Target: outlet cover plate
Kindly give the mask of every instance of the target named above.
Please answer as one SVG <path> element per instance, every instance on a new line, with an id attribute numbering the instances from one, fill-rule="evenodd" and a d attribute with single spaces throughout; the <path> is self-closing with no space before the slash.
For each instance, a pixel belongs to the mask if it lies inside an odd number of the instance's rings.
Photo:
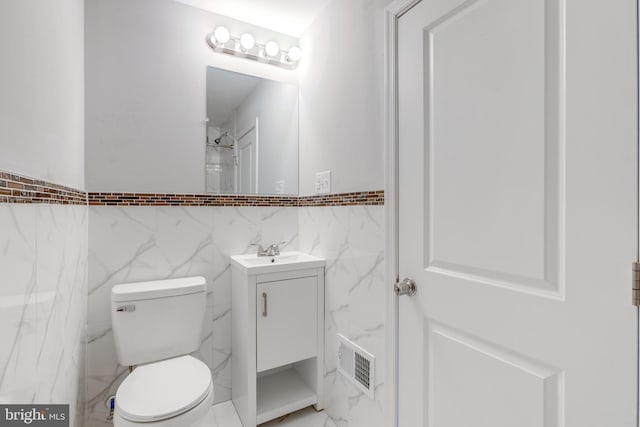
<path id="1" fill-rule="evenodd" d="M 315 186 L 315 194 L 329 194 L 331 191 L 331 171 L 320 172 L 316 173 Z"/>

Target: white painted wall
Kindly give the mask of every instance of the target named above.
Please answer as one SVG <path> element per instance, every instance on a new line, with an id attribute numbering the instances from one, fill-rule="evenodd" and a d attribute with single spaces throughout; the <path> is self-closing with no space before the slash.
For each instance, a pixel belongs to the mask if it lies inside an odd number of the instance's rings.
<path id="1" fill-rule="evenodd" d="M 250 23 L 299 38 L 314 19 L 316 15 L 330 0 L 241 0 L 175 0 L 177 1 Z"/>
<path id="2" fill-rule="evenodd" d="M 0 4 L 0 162 L 1 169 L 80 189 L 84 188 L 83 150 L 84 138 L 84 115 L 83 47 L 84 41 L 83 0 L 3 0 Z"/>
<path id="3" fill-rule="evenodd" d="M 258 194 L 275 194 L 276 181 L 285 180 L 284 194 L 298 195 L 298 85 L 285 85 L 279 82 L 263 80 L 240 106 L 237 110 L 237 125 L 238 137 L 255 124 L 256 117 L 259 118 L 259 151 L 258 158 L 259 168 L 258 181 L 259 185 Z"/>
<path id="4" fill-rule="evenodd" d="M 297 82 L 297 73 L 271 66 L 213 52 L 206 43 L 206 37 L 217 25 L 227 25 L 235 34 L 250 30 L 258 40 L 274 39 L 287 49 L 295 39 L 170 0 L 86 0 L 86 152 L 87 186 L 90 191 L 178 192 L 205 192 L 205 136 L 206 98 L 206 69 L 208 65 L 281 81 Z"/>
<path id="5" fill-rule="evenodd" d="M 383 135 L 383 84 L 384 8 L 391 0 L 333 0 L 300 39 L 304 57 L 300 65 L 300 195 L 314 194 L 315 172 L 332 170 L 332 193 L 368 190 L 379 190 L 384 188 Z"/>

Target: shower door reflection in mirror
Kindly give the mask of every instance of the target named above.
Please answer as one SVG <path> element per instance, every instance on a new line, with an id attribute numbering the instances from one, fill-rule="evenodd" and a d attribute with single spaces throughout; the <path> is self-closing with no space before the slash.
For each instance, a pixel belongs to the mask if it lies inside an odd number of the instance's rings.
<path id="1" fill-rule="evenodd" d="M 298 195 L 298 88 L 294 85 L 215 68 L 207 67 L 207 121 L 206 144 L 206 192 L 213 194 L 277 194 Z"/>

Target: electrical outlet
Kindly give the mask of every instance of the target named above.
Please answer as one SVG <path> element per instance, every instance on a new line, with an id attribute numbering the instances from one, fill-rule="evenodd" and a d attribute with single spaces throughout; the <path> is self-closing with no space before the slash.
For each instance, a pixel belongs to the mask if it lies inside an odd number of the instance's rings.
<path id="1" fill-rule="evenodd" d="M 331 171 L 320 172 L 316 173 L 315 186 L 315 194 L 327 194 L 331 192 Z"/>
<path id="2" fill-rule="evenodd" d="M 275 194 L 284 194 L 285 190 L 285 180 L 275 181 Z"/>

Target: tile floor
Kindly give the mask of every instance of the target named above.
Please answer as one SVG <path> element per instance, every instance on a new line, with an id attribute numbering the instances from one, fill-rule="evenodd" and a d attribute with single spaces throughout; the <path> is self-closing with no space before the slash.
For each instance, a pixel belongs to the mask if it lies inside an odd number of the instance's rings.
<path id="1" fill-rule="evenodd" d="M 297 412 L 261 425 L 260 427 L 337 427 L 323 411 L 317 413 L 312 406 Z M 205 424 L 212 427 L 242 427 L 241 423 L 231 401 L 228 401 L 223 403 L 213 406 L 209 414 L 210 420 Z"/>

